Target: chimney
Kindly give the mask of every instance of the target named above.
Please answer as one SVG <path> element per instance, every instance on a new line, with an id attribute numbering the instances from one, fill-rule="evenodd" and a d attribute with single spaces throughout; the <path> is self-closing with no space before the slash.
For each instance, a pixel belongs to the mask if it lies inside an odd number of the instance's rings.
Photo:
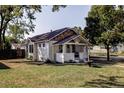
<path id="1" fill-rule="evenodd" d="M 54 32 L 52 30 L 51 28 L 51 32 Z"/>

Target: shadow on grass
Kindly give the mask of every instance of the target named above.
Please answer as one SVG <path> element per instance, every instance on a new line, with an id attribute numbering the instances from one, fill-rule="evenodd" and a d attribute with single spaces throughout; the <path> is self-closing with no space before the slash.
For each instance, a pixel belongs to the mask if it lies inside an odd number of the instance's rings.
<path id="1" fill-rule="evenodd" d="M 120 76 L 109 76 L 99 75 L 99 79 L 95 79 L 87 82 L 84 82 L 86 83 L 82 86 L 79 87 L 93 87 L 106 88 L 123 88 L 124 86 L 124 82 L 119 82 L 118 78 L 119 79 L 124 78 L 124 77 Z"/>
<path id="2" fill-rule="evenodd" d="M 90 60 L 93 60 L 93 66 L 91 67 L 100 68 L 106 66 L 113 65 L 117 63 L 122 63 L 123 65 L 124 61 L 124 57 L 112 56 L 111 55 L 111 60 L 110 61 L 106 61 L 106 57 L 102 56 L 104 57 L 98 56 L 90 56 Z M 74 65 L 81 66 L 86 64 L 84 63 L 63 63 L 65 64 L 57 63 L 53 63 L 55 62 L 51 63 L 40 62 L 36 62 L 29 60 L 19 60 L 15 59 L 17 60 L 10 60 L 7 62 L 14 63 L 24 63 L 32 65 L 44 65 L 44 64 L 56 66 L 61 66 L 70 65 Z"/>
<path id="3" fill-rule="evenodd" d="M 59 63 L 57 62 L 56 64 L 54 61 L 53 63 L 41 62 L 40 60 L 39 62 L 33 62 L 33 61 L 25 61 L 24 63 L 26 63 L 26 64 L 30 64 L 30 65 L 51 65 L 51 66 L 66 66 L 66 65 L 71 65 L 71 66 L 84 66 L 85 65 L 85 66 L 88 66 L 88 64 L 87 63 Z M 91 67 L 94 67 L 94 68 L 102 68 L 102 66 L 96 64 L 93 64 Z M 89 67 L 90 67 L 90 66 Z"/>
<path id="4" fill-rule="evenodd" d="M 30 62 L 26 64 L 37 65 L 44 65 L 57 66 L 64 66 L 68 64 L 56 63 L 51 63 L 39 62 Z M 73 64 L 69 64 L 67 65 L 71 65 Z"/>
<path id="5" fill-rule="evenodd" d="M 51 63 L 39 62 L 28 62 L 25 64 L 38 65 L 44 65 L 57 66 L 63 66 L 70 65 L 75 66 L 76 65 L 77 66 L 81 66 L 86 65 L 88 64 L 80 63 L 63 63 L 65 64 L 61 63 Z"/>
<path id="6" fill-rule="evenodd" d="M 0 62 L 0 69 L 10 69 L 10 67 Z"/>
<path id="7" fill-rule="evenodd" d="M 118 63 L 120 63 L 124 64 L 124 57 L 120 57 L 116 56 L 115 58 L 115 56 L 111 56 L 110 59 L 110 61 L 108 61 L 107 62 L 106 57 L 94 56 L 90 57 L 90 59 L 93 60 L 93 63 L 101 66 L 114 65 Z"/>

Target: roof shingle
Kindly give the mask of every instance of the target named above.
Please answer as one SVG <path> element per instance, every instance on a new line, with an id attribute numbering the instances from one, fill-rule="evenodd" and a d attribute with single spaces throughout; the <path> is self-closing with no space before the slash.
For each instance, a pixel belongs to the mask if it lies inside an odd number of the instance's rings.
<path id="1" fill-rule="evenodd" d="M 67 30 L 71 28 L 66 28 L 68 27 L 60 29 L 54 31 L 42 34 L 35 36 L 31 38 L 29 38 L 32 42 L 43 41 L 44 40 L 48 40 L 52 38 L 58 34 Z"/>

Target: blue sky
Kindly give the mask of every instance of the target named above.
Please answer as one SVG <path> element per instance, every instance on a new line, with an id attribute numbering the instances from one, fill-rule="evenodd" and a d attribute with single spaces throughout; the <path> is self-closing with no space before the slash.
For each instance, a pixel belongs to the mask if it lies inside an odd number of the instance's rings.
<path id="1" fill-rule="evenodd" d="M 35 32 L 31 33 L 29 33 L 31 34 L 25 37 L 30 37 L 40 34 L 47 32 L 51 31 L 49 30 L 54 30 L 66 27 L 70 27 L 79 26 L 83 28 L 84 28 L 86 24 L 85 21 L 85 17 L 87 16 L 89 9 L 90 11 L 90 6 L 84 5 L 71 5 L 73 6 L 68 6 L 65 8 L 61 8 L 60 11 L 56 12 L 52 12 L 51 9 L 52 6 L 45 6 L 42 8 L 42 12 L 37 14 L 36 15 L 36 19 L 35 23 L 36 27 L 35 28 Z"/>

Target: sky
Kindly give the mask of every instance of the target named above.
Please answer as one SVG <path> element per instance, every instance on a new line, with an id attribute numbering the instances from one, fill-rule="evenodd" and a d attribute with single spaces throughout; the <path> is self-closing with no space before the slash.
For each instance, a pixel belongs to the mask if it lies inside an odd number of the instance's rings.
<path id="1" fill-rule="evenodd" d="M 87 18 L 88 12 L 89 11 L 91 6 L 85 5 L 71 5 L 73 6 L 68 6 L 65 8 L 60 8 L 60 11 L 56 12 L 52 12 L 51 9 L 52 11 L 52 6 L 44 6 L 42 7 L 42 11 L 41 13 L 37 13 L 36 15 L 36 19 L 34 23 L 36 25 L 35 30 L 32 34 L 31 32 L 30 35 L 26 35 L 26 37 L 30 37 L 40 34 L 47 32 L 50 32 L 51 30 L 53 31 L 57 29 L 60 29 L 66 27 L 72 27 L 76 26 L 80 27 L 79 26 L 83 29 L 84 28 L 86 24 L 85 19 L 86 16 Z"/>

